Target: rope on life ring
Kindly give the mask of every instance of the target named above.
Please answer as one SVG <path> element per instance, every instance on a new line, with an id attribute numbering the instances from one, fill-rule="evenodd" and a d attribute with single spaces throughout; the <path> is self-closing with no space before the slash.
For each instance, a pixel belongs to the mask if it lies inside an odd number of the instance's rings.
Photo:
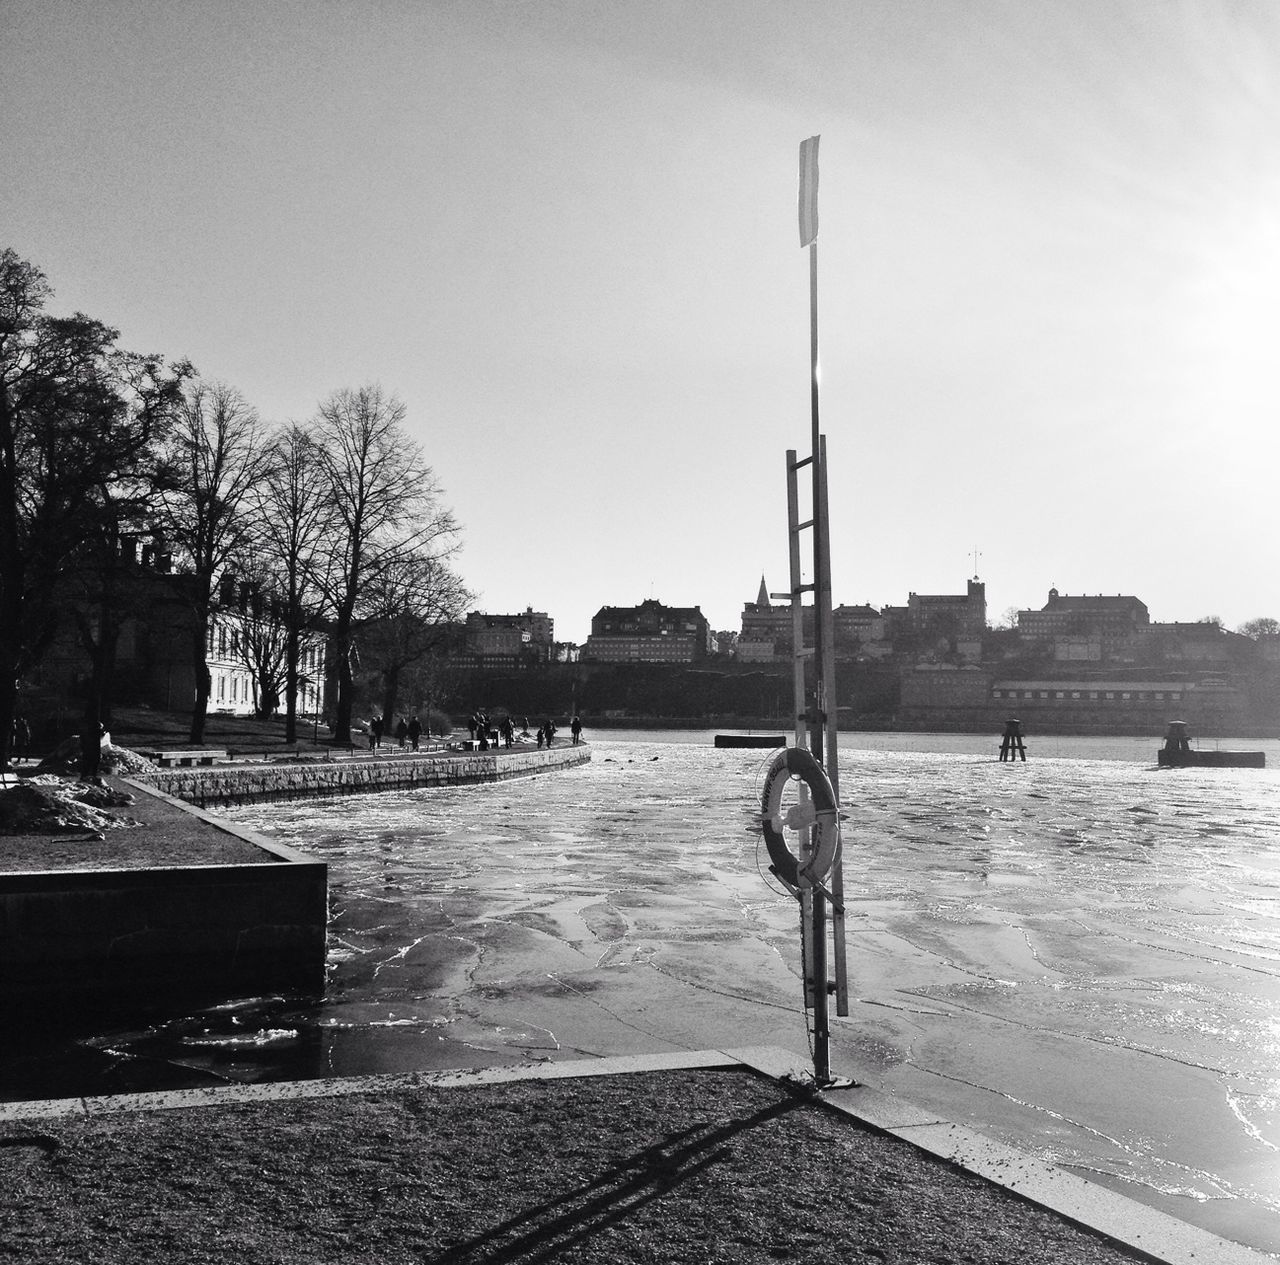
<path id="1" fill-rule="evenodd" d="M 822 881 L 834 865 L 839 839 L 838 811 L 832 786 L 823 768 L 807 749 L 790 746 L 774 759 L 765 777 L 761 798 L 763 834 L 774 872 L 792 888 L 806 888 Z M 816 842 L 812 854 L 803 864 L 789 849 L 782 831 L 788 825 L 796 829 L 815 826 Z M 781 816 L 782 790 L 793 775 L 800 778 L 809 789 L 812 801 L 805 812 L 797 805 Z"/>

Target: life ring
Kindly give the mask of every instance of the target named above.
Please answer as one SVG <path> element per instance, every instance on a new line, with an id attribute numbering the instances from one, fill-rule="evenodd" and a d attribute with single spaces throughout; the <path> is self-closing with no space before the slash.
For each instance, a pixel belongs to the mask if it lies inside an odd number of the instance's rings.
<path id="1" fill-rule="evenodd" d="M 832 786 L 823 768 L 808 750 L 798 747 L 789 747 L 775 758 L 766 775 L 761 797 L 763 834 L 774 872 L 793 888 L 806 888 L 823 880 L 834 864 L 839 840 L 838 811 Z M 811 825 L 815 827 L 816 843 L 812 854 L 803 865 L 788 847 L 783 832 L 784 825 L 800 828 Z M 780 816 L 783 789 L 792 776 L 798 776 L 808 788 L 811 798 L 808 814 L 797 814 L 798 805 L 789 811 L 785 820 Z"/>

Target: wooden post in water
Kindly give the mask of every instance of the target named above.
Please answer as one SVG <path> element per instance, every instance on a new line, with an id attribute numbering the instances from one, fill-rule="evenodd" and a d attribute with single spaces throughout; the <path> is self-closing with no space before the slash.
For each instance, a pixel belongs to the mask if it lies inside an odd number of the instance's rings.
<path id="1" fill-rule="evenodd" d="M 1006 721 L 999 758 L 1001 762 L 1014 761 L 1020 756 L 1021 760 L 1025 763 L 1026 756 L 1020 720 L 1010 717 Z"/>

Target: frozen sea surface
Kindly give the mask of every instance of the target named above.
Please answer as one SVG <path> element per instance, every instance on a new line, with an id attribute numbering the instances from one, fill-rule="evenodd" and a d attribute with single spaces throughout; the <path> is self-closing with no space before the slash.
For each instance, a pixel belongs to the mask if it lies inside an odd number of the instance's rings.
<path id="1" fill-rule="evenodd" d="M 832 1067 L 1225 1235 L 1280 1253 L 1280 774 L 1275 770 L 1156 770 L 1154 740 L 1032 741 L 1027 763 L 999 764 L 992 741 L 916 735 L 860 735 L 841 737 L 850 1016 L 832 1019 Z M 767 873 L 761 838 L 751 827 L 768 752 L 713 749 L 707 735 L 603 735 L 588 766 L 490 786 L 245 807 L 228 815 L 329 861 L 333 899 L 326 1000 L 251 999 L 140 1032 L 100 1034 L 85 1044 L 103 1058 L 211 1079 L 317 1076 L 769 1043 L 807 1052 L 796 904 Z"/>

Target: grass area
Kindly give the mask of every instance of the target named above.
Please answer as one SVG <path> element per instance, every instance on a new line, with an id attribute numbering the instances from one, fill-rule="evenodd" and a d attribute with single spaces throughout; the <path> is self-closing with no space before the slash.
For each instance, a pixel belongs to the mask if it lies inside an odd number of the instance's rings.
<path id="1" fill-rule="evenodd" d="M 112 717 L 111 732 L 114 743 L 133 749 L 150 746 L 175 748 L 188 745 L 191 720 L 191 712 L 170 712 L 138 708 L 115 708 Z M 204 745 L 208 747 L 267 750 L 285 747 L 285 720 L 283 716 L 259 720 L 254 717 L 210 713 L 206 720 Z M 299 750 L 328 750 L 333 744 L 328 729 L 322 723 L 317 732 L 314 722 L 299 720 L 297 728 Z"/>
<path id="2" fill-rule="evenodd" d="M 144 708 L 114 707 L 110 729 L 113 743 L 134 750 L 144 750 L 150 747 L 174 749 L 189 747 L 191 716 L 189 711 L 169 712 Z M 263 719 L 210 712 L 206 719 L 203 746 L 245 753 L 291 751 L 294 747 L 285 745 L 285 718 L 280 716 Z M 352 744 L 335 744 L 328 728 L 323 722 L 317 727 L 314 720 L 298 718 L 296 748 L 299 752 L 358 749 L 367 746 L 367 739 L 356 728 L 363 723 L 353 717 Z M 384 734 L 383 750 L 396 747 L 394 738 Z M 430 741 L 424 732 L 423 741 Z"/>

